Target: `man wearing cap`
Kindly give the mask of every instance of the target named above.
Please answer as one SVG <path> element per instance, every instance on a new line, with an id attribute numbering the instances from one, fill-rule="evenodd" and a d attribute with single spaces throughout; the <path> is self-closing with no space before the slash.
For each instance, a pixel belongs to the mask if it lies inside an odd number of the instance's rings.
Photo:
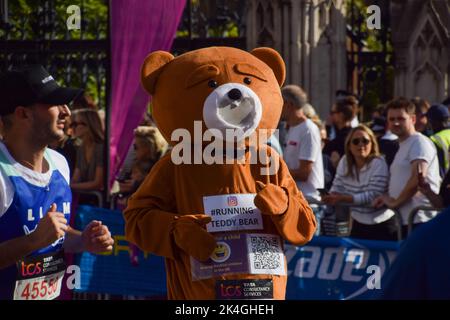
<path id="1" fill-rule="evenodd" d="M 60 87 L 42 66 L 35 65 L 0 74 L 0 111 L 3 139 L 0 143 L 0 299 L 31 300 L 42 300 L 53 299 L 59 296 L 65 267 L 63 250 L 70 252 L 102 252 L 112 250 L 113 241 L 107 227 L 99 221 L 92 221 L 82 232 L 73 229 L 66 224 L 70 219 L 71 192 L 69 185 L 70 174 L 67 162 L 63 156 L 47 147 L 48 144 L 63 138 L 65 121 L 70 114 L 67 105 L 83 91 L 77 89 Z"/>
<path id="2" fill-rule="evenodd" d="M 448 171 L 450 166 L 449 162 L 450 134 L 450 130 L 449 126 L 448 121 L 450 114 L 448 108 L 442 104 L 438 104 L 431 106 L 427 113 L 427 117 L 429 120 L 433 133 L 433 134 L 430 138 L 434 143 L 436 145 L 439 162 L 440 174 L 443 178 Z"/>

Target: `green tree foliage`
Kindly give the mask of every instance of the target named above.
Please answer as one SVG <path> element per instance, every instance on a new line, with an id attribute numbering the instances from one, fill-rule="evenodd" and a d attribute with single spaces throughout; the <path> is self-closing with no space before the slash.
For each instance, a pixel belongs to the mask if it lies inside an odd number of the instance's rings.
<path id="1" fill-rule="evenodd" d="M 383 12 L 385 0 L 377 1 L 353 0 L 346 0 L 347 16 L 347 23 L 351 26 L 351 12 L 353 9 L 353 18 L 357 26 L 352 29 L 353 33 L 358 37 L 364 40 L 365 50 L 376 52 L 383 50 L 382 41 L 383 33 L 387 31 L 388 34 L 390 31 L 386 20 L 387 12 Z M 381 8 L 381 30 L 374 29 L 370 30 L 367 26 L 367 19 L 372 15 L 367 13 L 367 9 L 371 2 Z M 387 50 L 392 51 L 392 46 L 390 42 L 387 42 Z"/>
<path id="2" fill-rule="evenodd" d="M 108 0 L 56 0 L 52 1 L 22 0 L 8 0 L 8 22 L 10 27 L 6 30 L 0 29 L 0 38 L 6 40 L 32 40 L 37 41 L 58 40 L 106 40 L 108 29 Z M 105 88 L 106 82 L 105 75 L 101 76 L 98 84 L 97 77 L 90 72 L 95 69 L 96 63 L 108 54 L 107 52 L 90 52 L 81 50 L 77 52 L 49 52 L 49 61 L 40 61 L 41 63 L 56 67 L 56 71 L 53 72 L 58 81 L 67 85 L 85 88 L 87 94 L 91 95 L 97 103 L 105 101 Z M 66 9 L 72 5 L 79 5 L 81 17 L 81 30 L 68 30 L 66 22 L 70 15 Z M 89 71 L 87 77 L 83 79 L 80 71 L 82 67 L 81 62 L 83 57 L 88 59 Z M 44 3 L 53 3 L 53 10 L 46 10 L 42 7 Z"/>
<path id="3" fill-rule="evenodd" d="M 8 19 L 13 28 L 9 33 L 9 39 L 20 40 L 38 40 L 42 39 L 43 31 L 52 30 L 52 40 L 75 39 L 84 39 L 88 40 L 99 39 L 106 39 L 107 33 L 108 0 L 58 0 L 54 1 L 54 11 L 47 12 L 41 7 L 42 1 L 30 0 L 16 0 L 14 1 L 8 1 L 9 14 Z M 80 7 L 81 13 L 81 30 L 68 30 L 66 24 L 69 15 L 66 9 L 71 5 L 76 5 Z M 46 15 L 46 24 L 42 24 L 42 15 Z"/>
<path id="4" fill-rule="evenodd" d="M 378 105 L 387 101 L 382 101 L 382 94 L 384 89 L 385 99 L 389 99 L 393 96 L 394 78 L 394 71 L 391 61 L 387 60 L 392 58 L 392 44 L 390 40 L 390 32 L 387 9 L 389 10 L 385 5 L 387 0 L 346 0 L 347 24 L 352 26 L 351 32 L 354 38 L 358 39 L 361 46 L 360 50 L 369 54 L 373 54 L 383 58 L 385 67 L 384 70 L 382 60 L 375 64 L 365 63 L 359 71 L 359 75 L 362 79 L 362 92 L 358 93 L 362 96 L 362 103 L 364 110 L 364 118 L 370 117 L 371 111 Z M 370 30 L 367 25 L 367 20 L 372 14 L 367 14 L 367 7 L 372 4 L 378 5 L 381 10 L 381 30 L 376 29 Z"/>
<path id="5" fill-rule="evenodd" d="M 244 15 L 245 5 L 245 1 L 239 0 L 216 1 L 202 0 L 188 0 L 176 35 L 178 37 L 189 37 L 189 32 L 188 28 L 189 22 L 189 11 L 190 9 L 191 29 L 191 38 L 220 38 L 243 37 L 243 28 L 239 25 Z"/>

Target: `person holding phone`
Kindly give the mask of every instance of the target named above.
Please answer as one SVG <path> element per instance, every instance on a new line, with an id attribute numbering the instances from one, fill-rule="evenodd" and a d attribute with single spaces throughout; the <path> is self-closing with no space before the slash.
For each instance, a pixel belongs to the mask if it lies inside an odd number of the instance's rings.
<path id="1" fill-rule="evenodd" d="M 355 238 L 379 240 L 397 240 L 397 228 L 393 211 L 384 209 L 374 209 L 369 206 L 374 199 L 387 191 L 388 181 L 389 177 L 388 168 L 384 158 L 380 156 L 378 144 L 374 134 L 366 125 L 359 125 L 351 130 L 345 142 L 345 154 L 340 161 L 338 165 L 336 174 L 329 194 L 322 195 L 322 201 L 330 205 L 336 205 L 344 203 L 354 204 L 356 206 L 350 208 L 352 220 L 352 227 L 350 236 Z"/>

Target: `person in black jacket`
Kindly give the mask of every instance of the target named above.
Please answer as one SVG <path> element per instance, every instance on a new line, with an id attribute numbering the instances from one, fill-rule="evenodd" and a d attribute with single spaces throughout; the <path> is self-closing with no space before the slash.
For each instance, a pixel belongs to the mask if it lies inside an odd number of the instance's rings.
<path id="1" fill-rule="evenodd" d="M 344 155 L 345 151 L 344 149 L 346 137 L 351 130 L 351 122 L 355 115 L 355 112 L 357 109 L 358 102 L 356 98 L 352 96 L 347 96 L 337 100 L 337 101 L 333 106 L 331 112 L 331 116 L 332 124 L 334 125 L 336 134 L 334 139 L 328 142 L 323 149 L 323 153 L 327 154 L 331 158 L 334 168 L 336 168 L 340 158 Z"/>
<path id="2" fill-rule="evenodd" d="M 372 131 L 375 133 L 380 149 L 380 153 L 384 155 L 387 164 L 390 166 L 399 148 L 399 144 L 398 137 L 391 132 L 386 130 L 386 119 L 383 117 L 376 117 L 373 121 L 371 127 Z"/>

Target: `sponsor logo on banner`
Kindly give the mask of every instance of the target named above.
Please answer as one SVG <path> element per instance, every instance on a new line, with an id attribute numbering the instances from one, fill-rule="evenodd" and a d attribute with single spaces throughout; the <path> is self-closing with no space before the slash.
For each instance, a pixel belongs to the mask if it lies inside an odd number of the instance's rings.
<path id="1" fill-rule="evenodd" d="M 395 258 L 397 245 L 395 242 L 381 241 L 355 240 L 348 238 L 335 239 L 327 237 L 316 237 L 307 246 L 297 247 L 287 244 L 285 252 L 288 263 L 288 275 L 291 279 L 288 283 L 287 295 L 292 299 L 339 299 L 344 300 L 369 298 L 373 293 L 373 289 L 379 289 L 377 285 L 370 285 L 373 267 L 375 265 L 382 275 L 389 268 Z"/>

